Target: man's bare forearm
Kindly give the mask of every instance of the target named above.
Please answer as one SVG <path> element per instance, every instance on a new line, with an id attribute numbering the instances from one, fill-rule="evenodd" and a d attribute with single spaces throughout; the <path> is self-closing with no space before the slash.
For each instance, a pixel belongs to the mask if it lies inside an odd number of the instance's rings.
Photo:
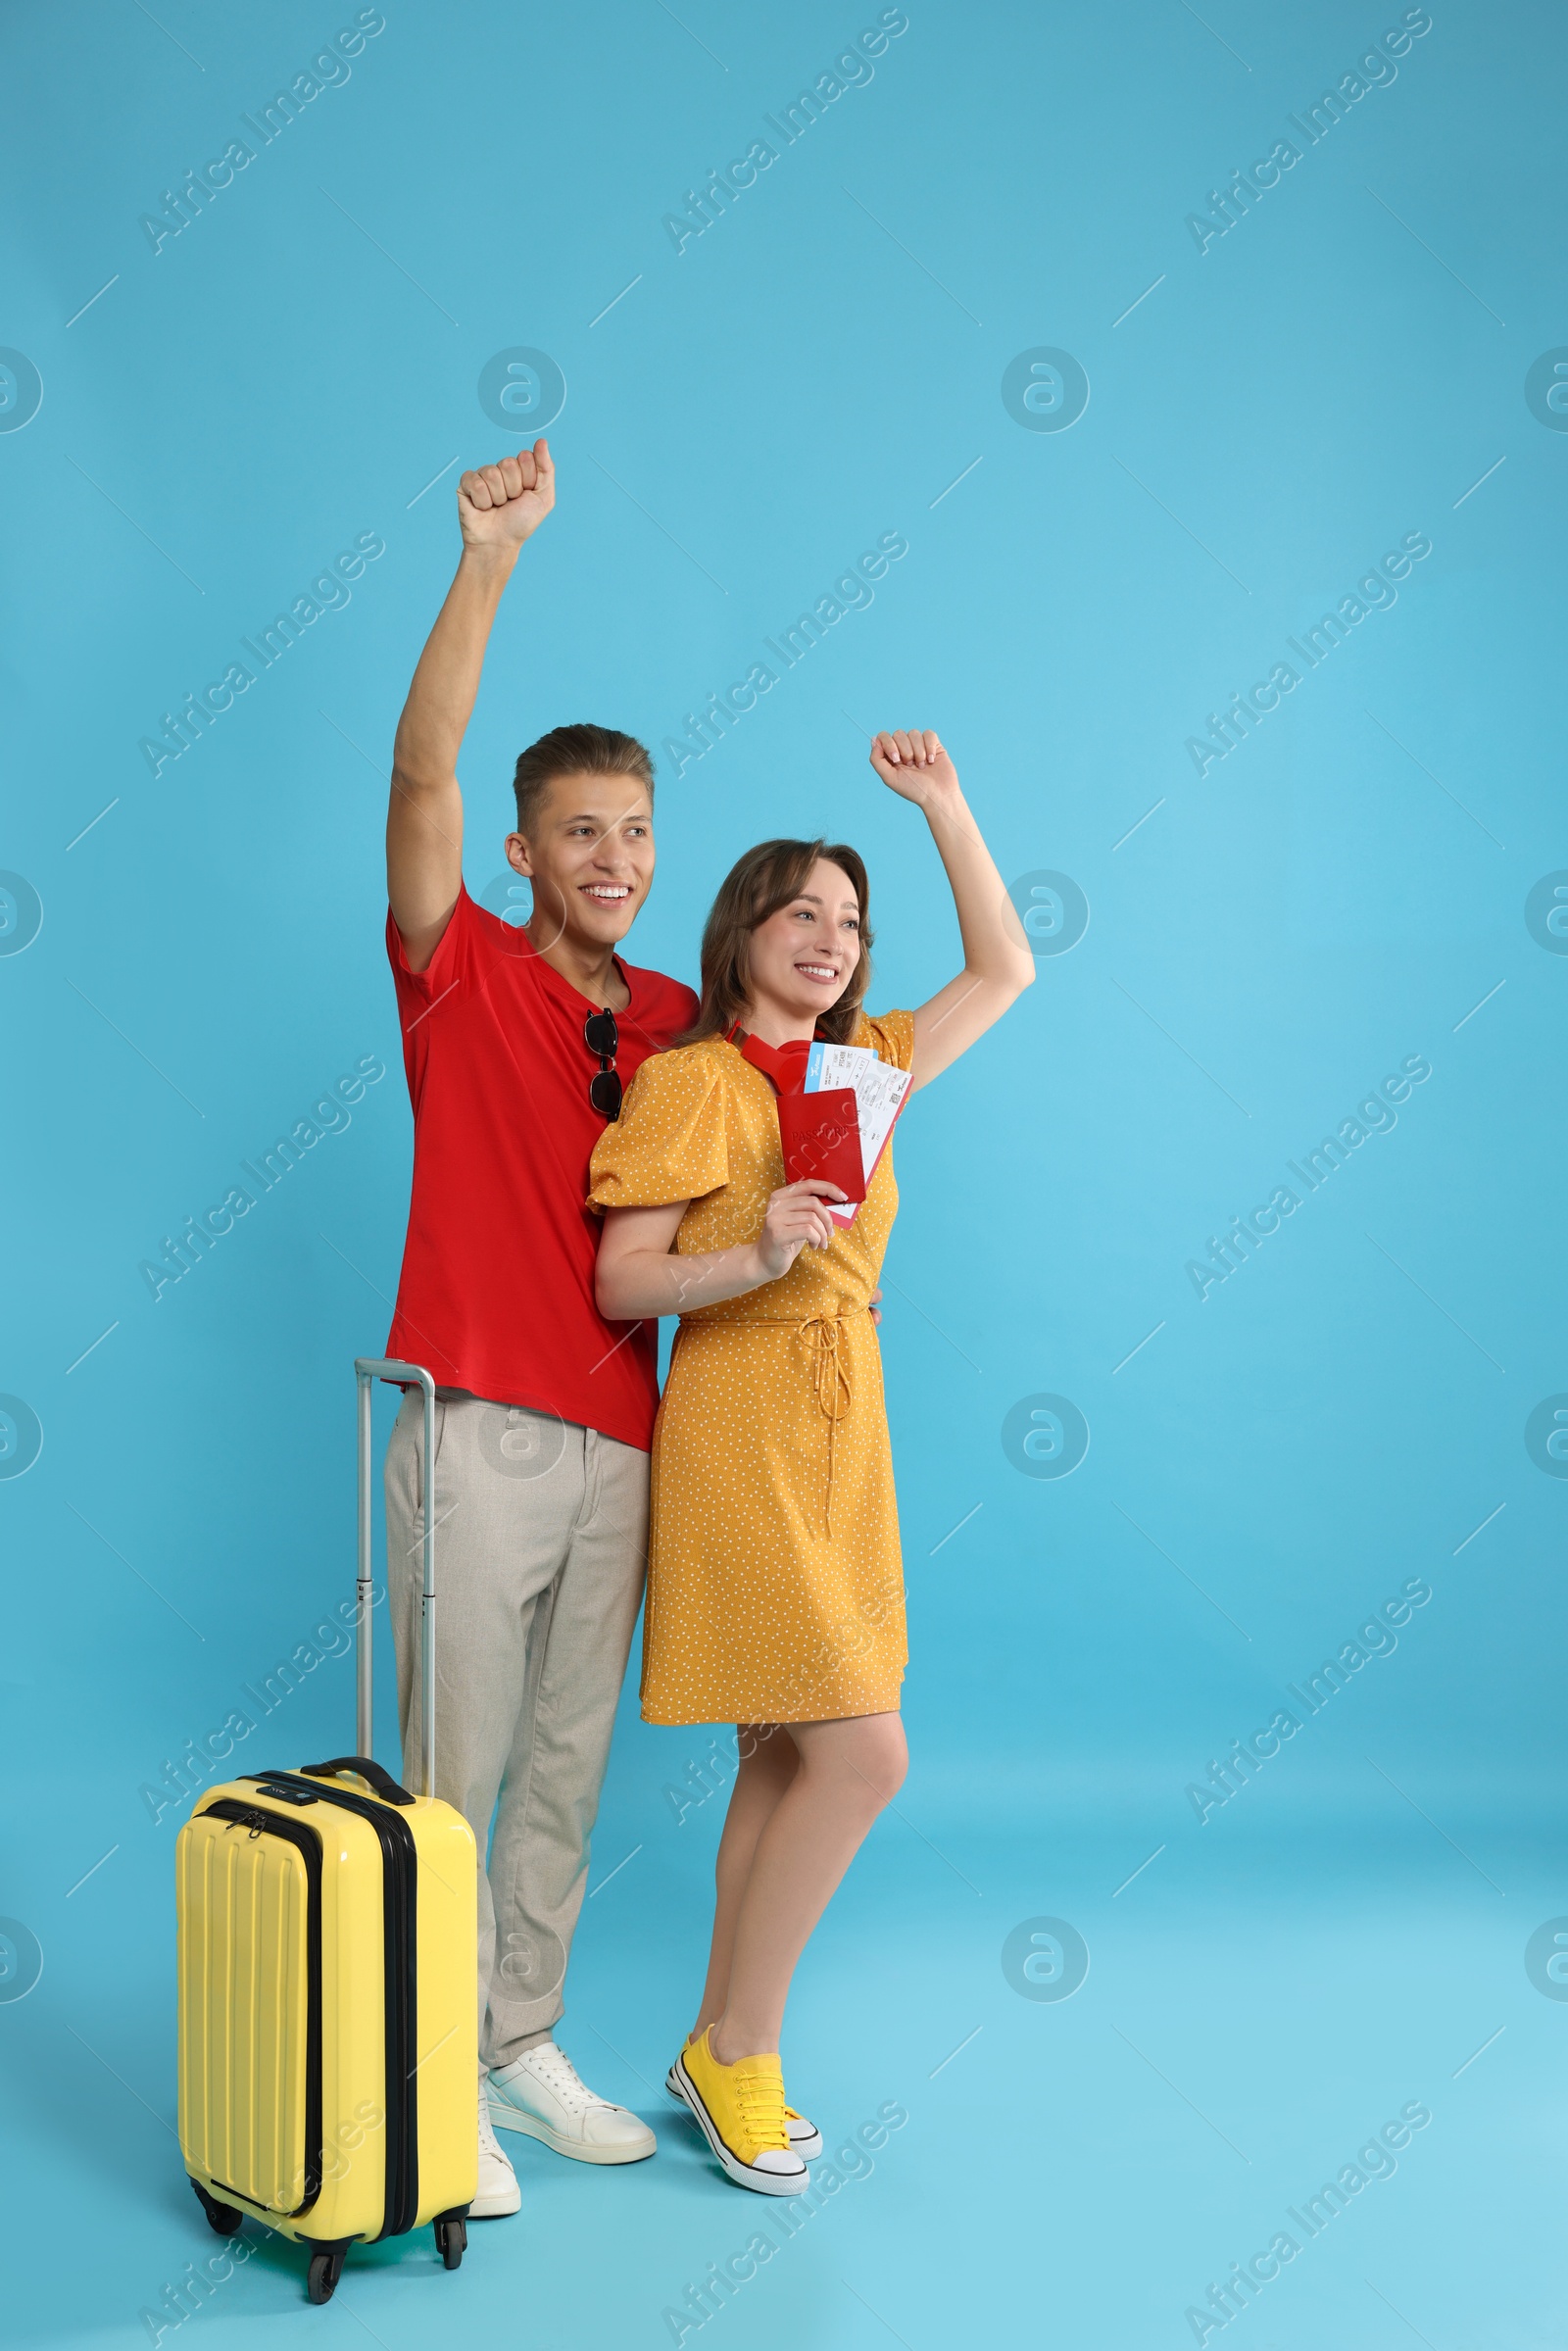
<path id="1" fill-rule="evenodd" d="M 386 836 L 389 904 L 413 971 L 426 968 L 446 929 L 462 889 L 463 806 L 455 766 L 474 704 L 492 623 L 519 548 L 554 506 L 554 471 L 546 442 L 541 438 L 532 449 L 462 475 L 456 499 L 464 545 L 458 571 L 418 662 L 397 730 Z"/>
<path id="2" fill-rule="evenodd" d="M 415 671 L 394 743 L 394 771 L 399 782 L 409 791 L 440 790 L 451 781 L 476 698 L 488 640 L 502 597 L 519 552 L 516 547 L 465 547 L 455 577 Z"/>

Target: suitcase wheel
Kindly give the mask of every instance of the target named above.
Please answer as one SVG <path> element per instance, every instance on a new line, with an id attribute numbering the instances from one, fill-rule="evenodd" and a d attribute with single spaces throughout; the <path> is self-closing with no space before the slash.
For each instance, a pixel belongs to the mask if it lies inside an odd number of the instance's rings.
<path id="1" fill-rule="evenodd" d="M 241 2211 L 216 2199 L 193 2179 L 192 2185 L 212 2229 L 221 2236 L 232 2236 L 242 2228 L 244 2216 Z"/>
<path id="2" fill-rule="evenodd" d="M 436 2245 L 447 2271 L 455 2271 L 460 2267 L 466 2244 L 466 2219 L 462 2214 L 441 2216 L 433 2223 Z"/>
<path id="3" fill-rule="evenodd" d="M 346 2253 L 346 2244 L 320 2248 L 312 2254 L 308 2276 L 308 2295 L 312 2304 L 323 2304 L 331 2299 L 342 2274 Z"/>

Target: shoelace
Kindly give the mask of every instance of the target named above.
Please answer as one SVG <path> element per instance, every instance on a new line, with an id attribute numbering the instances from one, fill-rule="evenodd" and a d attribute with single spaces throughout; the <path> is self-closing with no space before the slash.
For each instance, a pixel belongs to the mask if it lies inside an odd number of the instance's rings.
<path id="1" fill-rule="evenodd" d="M 546 2083 L 569 2110 L 580 2113 L 608 2102 L 589 2090 L 577 2075 L 568 2057 L 552 2043 L 548 2049 L 542 2047 L 531 2053 L 533 2069 L 543 2078 Z"/>
<path id="2" fill-rule="evenodd" d="M 735 2082 L 735 2093 L 744 2129 L 759 2150 L 768 2148 L 787 2149 L 789 2144 L 785 2122 L 785 2106 L 782 2078 L 777 2072 L 743 2072 Z"/>
<path id="3" fill-rule="evenodd" d="M 485 2091 L 481 2085 L 478 2107 L 478 2132 L 481 2151 L 506 2159 L 497 2139 L 489 2114 Z"/>

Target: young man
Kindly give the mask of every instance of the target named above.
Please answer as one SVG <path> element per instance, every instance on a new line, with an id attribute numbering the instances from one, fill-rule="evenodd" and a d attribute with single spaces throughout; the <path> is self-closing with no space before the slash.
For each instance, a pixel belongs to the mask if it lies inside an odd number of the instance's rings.
<path id="1" fill-rule="evenodd" d="M 461 478 L 457 500 L 464 546 L 456 577 L 417 666 L 397 733 L 387 832 L 388 934 L 416 1122 L 409 1234 L 388 1354 L 426 1365 L 437 1381 L 436 1458 L 429 1500 L 439 1526 L 437 1793 L 466 1813 L 488 1867 L 479 1877 L 480 2159 L 475 2218 L 516 2211 L 520 2192 L 492 2124 L 526 2132 L 577 2161 L 623 2164 L 654 2153 L 655 2135 L 636 2116 L 589 2091 L 553 2038 L 616 1704 L 644 1581 L 649 1459 L 657 1396 L 655 1325 L 606 1322 L 594 1304 L 597 1222 L 584 1207 L 591 1150 L 636 1067 L 695 1017 L 690 989 L 615 957 L 653 880 L 652 777 L 648 753 L 628 736 L 590 725 L 560 727 L 520 755 L 515 771 L 517 829 L 506 838 L 508 863 L 532 882 L 532 915 L 515 930 L 470 901 L 462 880 L 463 803 L 456 768 L 495 614 L 521 546 L 554 507 L 554 467 L 545 441 Z M 419 1753 L 416 1636 L 423 1516 L 422 1409 L 416 1392 L 405 1397 L 385 1462 L 389 1565 L 406 1757 Z"/>

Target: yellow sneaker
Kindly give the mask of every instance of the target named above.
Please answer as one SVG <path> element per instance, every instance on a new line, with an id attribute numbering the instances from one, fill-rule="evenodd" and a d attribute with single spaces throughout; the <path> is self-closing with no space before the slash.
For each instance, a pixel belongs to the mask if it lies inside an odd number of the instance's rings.
<path id="1" fill-rule="evenodd" d="M 784 2110 L 786 2131 L 793 2152 L 809 2162 L 822 2155 L 824 2142 L 819 2127 L 786 2103 Z M 676 2065 L 672 2065 L 666 2076 L 664 2086 L 667 2094 L 682 2104 L 687 2103 L 686 2094 L 678 2082 Z M 691 2044 L 688 2036 L 687 2047 Z"/>
<path id="2" fill-rule="evenodd" d="M 723 2066 L 711 2054 L 709 2029 L 697 2040 L 688 2042 L 671 2071 L 675 2088 L 694 2116 L 725 2173 L 736 2183 L 765 2194 L 788 2195 L 803 2193 L 810 2181 L 807 2166 L 791 2145 L 786 2124 L 782 2071 L 777 2055 L 760 2054 Z"/>

